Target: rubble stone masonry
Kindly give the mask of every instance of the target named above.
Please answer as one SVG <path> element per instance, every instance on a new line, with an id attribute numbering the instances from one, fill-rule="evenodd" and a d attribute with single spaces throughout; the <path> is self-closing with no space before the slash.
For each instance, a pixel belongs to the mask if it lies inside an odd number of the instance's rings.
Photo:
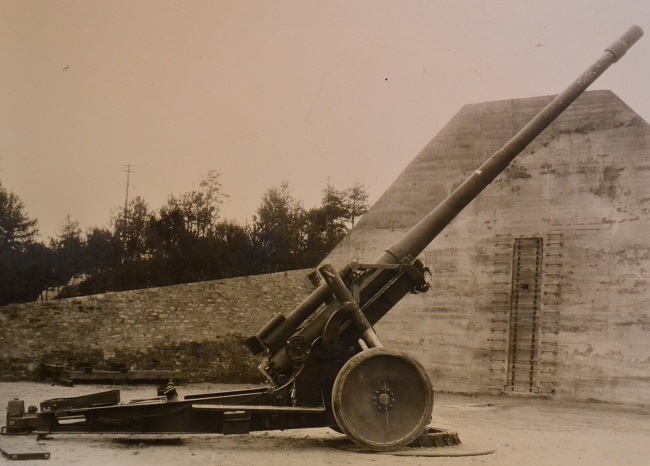
<path id="1" fill-rule="evenodd" d="M 304 270 L 279 273 L 99 295 L 0 307 L 0 380 L 27 380 L 39 377 L 41 363 L 64 364 L 71 368 L 84 366 L 107 370 L 114 364 L 124 364 L 131 369 L 179 370 L 185 381 L 240 382 L 263 381 L 257 369 L 258 362 L 244 345 L 244 340 L 262 327 L 272 315 L 292 309 L 312 290 Z"/>

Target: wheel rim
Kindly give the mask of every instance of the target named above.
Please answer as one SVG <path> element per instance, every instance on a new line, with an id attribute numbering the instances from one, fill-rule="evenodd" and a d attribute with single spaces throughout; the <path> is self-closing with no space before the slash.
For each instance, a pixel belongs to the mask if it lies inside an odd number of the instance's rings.
<path id="1" fill-rule="evenodd" d="M 332 398 L 333 414 L 341 430 L 350 438 L 363 447 L 381 451 L 397 449 L 406 445 L 416 439 L 430 421 L 433 404 L 433 387 L 421 364 L 404 353 L 384 348 L 373 348 L 356 355 L 347 362 L 338 374 L 333 387 Z"/>

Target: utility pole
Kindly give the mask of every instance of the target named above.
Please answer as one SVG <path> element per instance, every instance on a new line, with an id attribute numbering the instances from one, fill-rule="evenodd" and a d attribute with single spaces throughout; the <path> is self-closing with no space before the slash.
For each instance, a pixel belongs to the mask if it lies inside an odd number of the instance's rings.
<path id="1" fill-rule="evenodd" d="M 127 168 L 121 172 L 127 173 L 126 187 L 126 191 L 124 211 L 124 217 L 125 225 L 126 227 L 128 216 L 128 200 L 130 181 L 130 173 L 136 173 L 130 169 L 136 166 L 129 164 L 127 164 L 122 166 Z"/>

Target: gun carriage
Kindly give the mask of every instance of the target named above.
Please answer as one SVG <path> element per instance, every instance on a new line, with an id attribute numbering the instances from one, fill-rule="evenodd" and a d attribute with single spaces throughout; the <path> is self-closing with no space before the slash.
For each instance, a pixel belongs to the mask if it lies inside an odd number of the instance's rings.
<path id="1" fill-rule="evenodd" d="M 489 158 L 441 203 L 371 264 L 350 262 L 338 270 L 325 263 L 309 276 L 316 289 L 288 315 L 278 314 L 245 342 L 253 355 L 263 355 L 260 370 L 269 383 L 257 388 L 178 397 L 172 384 L 156 398 L 120 404 L 120 392 L 115 390 L 86 396 L 48 400 L 26 411 L 23 400 L 9 401 L 5 433 L 35 432 L 41 434 L 65 432 L 124 433 L 202 433 L 239 434 L 254 431 L 332 426 L 363 447 L 378 451 L 398 449 L 412 442 L 423 433 L 431 419 L 434 395 L 432 385 L 422 365 L 407 354 L 383 346 L 372 327 L 406 294 L 427 292 L 426 269 L 417 257 L 456 216 L 532 141 L 612 64 L 620 59 L 643 34 L 641 28 L 634 26 L 605 50 L 602 56 L 500 149 Z"/>

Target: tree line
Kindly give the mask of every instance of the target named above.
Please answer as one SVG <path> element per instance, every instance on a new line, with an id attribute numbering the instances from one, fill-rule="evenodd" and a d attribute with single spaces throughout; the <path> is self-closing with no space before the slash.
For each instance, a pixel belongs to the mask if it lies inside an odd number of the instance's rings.
<path id="1" fill-rule="evenodd" d="M 223 191 L 219 173 L 211 170 L 201 181 L 197 189 L 178 195 L 171 195 L 160 209 L 152 209 L 142 197 L 133 198 L 124 208 L 117 208 L 109 213 L 109 227 L 93 227 L 83 232 L 78 221 L 68 216 L 48 244 L 37 240 L 38 234 L 37 221 L 26 214 L 24 204 L 17 195 L 0 186 L 0 305 L 37 300 L 44 290 L 58 290 L 58 297 L 67 297 L 267 273 L 315 266 L 330 252 L 368 208 L 368 196 L 363 185 L 358 182 L 346 189 L 337 189 L 329 181 L 322 191 L 321 205 L 306 210 L 300 201 L 294 198 L 287 181 L 266 191 L 251 222 L 244 225 L 220 217 L 221 206 L 227 196 Z"/>

